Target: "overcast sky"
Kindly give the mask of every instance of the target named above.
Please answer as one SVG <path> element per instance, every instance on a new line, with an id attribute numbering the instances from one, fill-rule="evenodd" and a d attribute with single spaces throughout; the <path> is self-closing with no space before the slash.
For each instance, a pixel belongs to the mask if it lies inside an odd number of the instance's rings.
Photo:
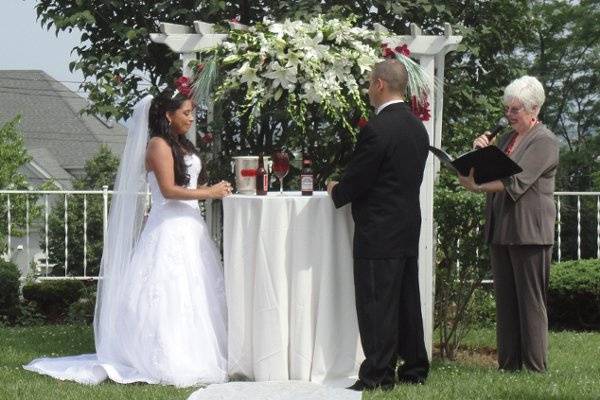
<path id="1" fill-rule="evenodd" d="M 36 19 L 35 0 L 0 0 L 0 69 L 36 69 L 44 71 L 57 80 L 62 81 L 73 90 L 77 90 L 78 83 L 71 83 L 66 81 L 80 81 L 84 78 L 80 73 L 70 74 L 68 66 L 69 62 L 75 59 L 70 55 L 71 49 L 79 43 L 80 34 L 76 32 L 71 33 L 63 32 L 56 36 L 53 29 L 48 31 L 42 28 Z"/>

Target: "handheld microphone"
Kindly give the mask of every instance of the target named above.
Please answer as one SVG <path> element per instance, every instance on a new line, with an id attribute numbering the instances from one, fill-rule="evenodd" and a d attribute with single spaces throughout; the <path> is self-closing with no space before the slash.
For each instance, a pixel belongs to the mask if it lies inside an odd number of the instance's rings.
<path id="1" fill-rule="evenodd" d="M 503 117 L 498 120 L 498 121 L 494 127 L 490 130 L 489 134 L 485 134 L 489 141 L 490 141 L 500 132 L 509 125 L 509 124 L 508 120 L 504 117 Z M 476 148 L 480 148 L 478 145 Z"/>

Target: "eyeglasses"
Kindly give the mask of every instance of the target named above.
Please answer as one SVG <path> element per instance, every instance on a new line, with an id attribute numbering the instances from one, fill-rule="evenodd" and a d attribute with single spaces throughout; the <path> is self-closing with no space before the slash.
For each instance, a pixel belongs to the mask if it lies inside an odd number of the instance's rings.
<path id="1" fill-rule="evenodd" d="M 506 114 L 515 115 L 519 113 L 524 107 L 522 106 L 520 107 L 505 107 L 504 109 L 504 113 Z"/>

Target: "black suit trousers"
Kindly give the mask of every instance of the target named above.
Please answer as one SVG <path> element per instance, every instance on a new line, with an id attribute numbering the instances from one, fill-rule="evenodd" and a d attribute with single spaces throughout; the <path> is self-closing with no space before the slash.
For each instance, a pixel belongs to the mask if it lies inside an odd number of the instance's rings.
<path id="1" fill-rule="evenodd" d="M 362 346 L 366 359 L 361 365 L 358 378 L 370 387 L 394 384 L 397 371 L 400 382 L 423 383 L 428 375 L 429 363 L 425 346 L 418 279 L 418 269 L 417 256 L 389 259 L 354 259 L 354 277 L 357 314 Z M 403 361 L 396 372 L 399 358 Z"/>

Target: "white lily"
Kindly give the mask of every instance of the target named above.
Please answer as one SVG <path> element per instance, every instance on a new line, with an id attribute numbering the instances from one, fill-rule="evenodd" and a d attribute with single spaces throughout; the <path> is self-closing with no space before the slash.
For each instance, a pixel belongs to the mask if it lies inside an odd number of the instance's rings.
<path id="1" fill-rule="evenodd" d="M 289 67 L 281 66 L 278 62 L 274 62 L 269 66 L 271 71 L 263 74 L 264 78 L 265 77 L 273 80 L 272 85 L 273 88 L 280 86 L 284 89 L 287 89 L 293 86 L 297 81 L 297 67 Z"/>
<path id="2" fill-rule="evenodd" d="M 249 62 L 245 62 L 238 70 L 238 74 L 240 77 L 240 81 L 243 83 L 251 84 L 251 83 L 260 81 L 260 79 L 257 75 L 257 69 L 251 67 Z"/>

